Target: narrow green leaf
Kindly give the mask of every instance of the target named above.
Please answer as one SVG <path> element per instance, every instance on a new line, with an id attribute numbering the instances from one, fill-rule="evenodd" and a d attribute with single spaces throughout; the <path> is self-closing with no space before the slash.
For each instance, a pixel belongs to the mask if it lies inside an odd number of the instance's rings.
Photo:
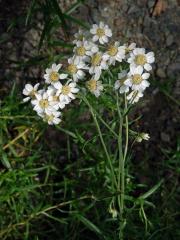
<path id="1" fill-rule="evenodd" d="M 151 195 L 161 186 L 164 181 L 164 179 L 162 179 L 162 180 L 148 191 L 146 193 L 139 197 L 139 199 L 145 199 L 149 197 Z"/>
<path id="2" fill-rule="evenodd" d="M 79 220 L 89 229 L 99 235 L 102 235 L 102 233 L 100 229 L 89 220 L 83 216 L 81 215 L 77 215 L 78 220 Z"/>

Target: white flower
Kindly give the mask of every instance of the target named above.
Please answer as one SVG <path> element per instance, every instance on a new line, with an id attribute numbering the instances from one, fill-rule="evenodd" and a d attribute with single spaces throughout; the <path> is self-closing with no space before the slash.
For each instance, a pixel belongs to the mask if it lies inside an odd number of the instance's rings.
<path id="1" fill-rule="evenodd" d="M 73 41 L 74 45 L 75 44 L 79 41 L 84 41 L 85 39 L 85 32 L 81 29 L 79 29 L 77 33 L 74 34 L 74 38 L 75 38 Z"/>
<path id="2" fill-rule="evenodd" d="M 34 99 L 35 98 L 35 94 L 37 93 L 38 88 L 40 84 L 38 83 L 33 86 L 30 84 L 26 84 L 23 90 L 23 95 L 28 96 L 24 98 L 23 101 L 26 102 L 30 100 L 30 99 Z"/>
<path id="3" fill-rule="evenodd" d="M 76 87 L 76 83 L 71 81 L 69 81 L 64 85 L 63 86 L 60 82 L 55 85 L 55 88 L 58 90 L 57 93 L 59 96 L 60 103 L 61 102 L 65 102 L 67 104 L 73 99 L 75 99 L 75 95 L 73 95 L 79 91 L 80 90 Z"/>
<path id="4" fill-rule="evenodd" d="M 147 86 L 148 88 L 150 84 L 149 83 L 147 80 L 149 78 L 150 74 L 148 73 L 143 73 L 143 67 L 141 66 L 135 67 L 134 65 L 130 65 L 130 72 L 128 73 L 127 80 L 123 83 L 126 85 L 132 88 L 132 90 L 139 91 L 144 91 Z"/>
<path id="5" fill-rule="evenodd" d="M 87 87 L 91 93 L 92 93 L 97 97 L 99 97 L 101 93 L 102 90 L 103 92 L 103 86 L 101 81 L 98 81 L 94 79 L 92 79 L 88 81 L 87 80 L 86 85 Z"/>
<path id="6" fill-rule="evenodd" d="M 60 123 L 61 122 L 60 115 L 61 117 L 61 112 L 57 111 L 52 111 L 54 112 L 42 113 L 38 113 L 38 115 L 44 119 L 42 120 L 46 122 L 50 125 L 54 125 L 54 124 L 56 125 Z"/>
<path id="7" fill-rule="evenodd" d="M 53 85 L 59 81 L 60 79 L 64 79 L 69 75 L 65 74 L 59 74 L 58 70 L 59 72 L 59 70 L 62 66 L 62 64 L 58 64 L 57 66 L 54 62 L 54 64 L 52 64 L 51 68 L 47 68 L 46 70 L 46 74 L 44 74 L 45 82 L 47 83 L 51 83 Z"/>
<path id="8" fill-rule="evenodd" d="M 94 42 L 98 41 L 101 43 L 99 44 L 104 44 L 108 42 L 108 38 L 112 36 L 112 32 L 110 28 L 102 22 L 100 22 L 99 25 L 95 24 L 94 23 L 91 29 L 90 28 L 90 33 L 94 35 L 92 39 Z"/>
<path id="9" fill-rule="evenodd" d="M 51 86 L 49 86 L 47 92 L 48 96 L 48 100 L 55 109 L 57 110 L 58 108 L 63 109 L 67 103 L 64 101 L 60 101 L 60 96 L 58 91 L 55 87 Z"/>
<path id="10" fill-rule="evenodd" d="M 80 79 L 83 79 L 85 75 L 84 71 L 83 70 L 83 69 L 87 69 L 87 67 L 84 62 L 77 58 L 77 57 L 73 57 L 68 59 L 68 63 L 69 63 L 67 67 L 67 70 L 70 75 L 72 75 L 73 80 L 76 82 Z"/>
<path id="11" fill-rule="evenodd" d="M 127 96 L 127 100 L 132 104 L 133 104 L 139 101 L 139 98 L 143 97 L 143 93 L 138 91 L 133 91 Z"/>
<path id="12" fill-rule="evenodd" d="M 49 94 L 46 90 L 45 92 L 37 92 L 39 93 L 35 94 L 36 98 L 35 100 L 32 100 L 32 105 L 34 105 L 33 110 L 34 110 L 38 113 L 42 113 L 44 112 L 48 114 L 48 112 L 52 112 L 58 109 L 58 107 L 51 101 L 49 101 Z"/>
<path id="13" fill-rule="evenodd" d="M 80 60 L 88 61 L 90 55 L 91 56 L 94 52 L 95 54 L 98 50 L 98 46 L 97 46 L 93 43 L 89 41 L 78 41 L 76 44 L 76 45 L 73 50 L 74 53 L 76 57 Z"/>
<path id="14" fill-rule="evenodd" d="M 129 61 L 127 62 L 136 66 L 140 66 L 144 67 L 145 70 L 148 71 L 152 70 L 152 66 L 149 64 L 152 64 L 155 60 L 154 54 L 153 52 L 145 53 L 145 49 L 143 48 L 135 48 L 130 54 L 130 56 L 127 61 Z"/>
<path id="15" fill-rule="evenodd" d="M 150 137 L 148 133 L 141 133 L 137 136 L 136 141 L 138 142 L 142 142 L 142 140 L 144 140 L 148 141 L 150 138 Z"/>
<path id="16" fill-rule="evenodd" d="M 102 56 L 103 56 L 101 52 L 98 52 L 94 54 L 91 56 L 90 65 L 89 72 L 92 76 L 93 75 L 95 74 L 94 78 L 97 80 L 99 79 L 101 74 L 102 70 L 104 70 L 108 68 L 107 62 L 104 60 L 103 60 Z"/>
<path id="17" fill-rule="evenodd" d="M 114 86 L 115 90 L 119 89 L 119 91 L 122 95 L 122 93 L 127 93 L 129 90 L 129 86 L 125 85 L 124 82 L 126 81 L 127 77 L 127 72 L 128 71 L 124 70 L 122 72 L 118 74 L 118 80 L 116 81 Z"/>
<path id="18" fill-rule="evenodd" d="M 123 59 L 125 59 L 125 46 L 120 46 L 120 44 L 117 40 L 115 43 L 108 46 L 107 52 L 103 55 L 103 58 L 106 62 L 108 59 L 108 62 L 111 66 L 111 64 L 115 65 L 115 61 L 122 62 Z"/>
<path id="19" fill-rule="evenodd" d="M 131 43 L 130 45 L 126 44 L 124 44 L 126 53 L 128 53 L 135 49 L 136 47 L 136 43 Z"/>

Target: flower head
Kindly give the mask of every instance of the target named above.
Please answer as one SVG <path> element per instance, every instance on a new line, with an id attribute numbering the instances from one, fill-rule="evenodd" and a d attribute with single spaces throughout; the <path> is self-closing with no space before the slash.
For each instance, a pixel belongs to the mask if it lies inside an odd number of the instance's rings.
<path id="1" fill-rule="evenodd" d="M 50 125 L 56 124 L 54 125 L 56 125 L 60 123 L 61 122 L 60 115 L 61 117 L 61 113 L 58 111 L 52 111 L 54 112 L 42 113 L 37 114 L 44 119 L 43 120 L 43 121 L 48 123 Z"/>
<path id="2" fill-rule="evenodd" d="M 109 39 L 112 35 L 112 32 L 110 28 L 102 22 L 100 22 L 99 25 L 95 24 L 94 23 L 91 29 L 90 28 L 90 33 L 94 35 L 92 39 L 94 42 L 99 41 L 101 45 L 102 44 L 108 43 L 108 37 Z"/>
<path id="3" fill-rule="evenodd" d="M 101 74 L 102 70 L 104 70 L 108 68 L 107 62 L 104 60 L 102 56 L 104 55 L 100 52 L 98 52 L 94 54 L 91 57 L 89 71 L 89 73 L 92 75 L 94 75 L 94 77 L 97 81 L 99 79 Z"/>
<path id="4" fill-rule="evenodd" d="M 145 49 L 143 48 L 136 48 L 130 53 L 130 57 L 128 59 L 128 63 L 135 65 L 136 67 L 138 66 L 142 66 L 146 71 L 150 71 L 152 70 L 152 66 L 151 65 L 155 60 L 154 54 L 153 52 L 145 53 Z"/>
<path id="5" fill-rule="evenodd" d="M 110 44 L 107 49 L 106 53 L 103 55 L 103 59 L 106 61 L 108 61 L 110 65 L 112 64 L 114 65 L 116 61 L 121 62 L 122 62 L 123 59 L 125 59 L 125 46 L 120 46 L 120 44 L 117 40 L 114 44 Z"/>
<path id="6" fill-rule="evenodd" d="M 97 97 L 99 97 L 101 93 L 102 90 L 103 92 L 103 87 L 102 82 L 94 79 L 92 79 L 88 81 L 87 80 L 86 85 L 87 87 L 91 93 L 92 93 Z"/>
<path id="7" fill-rule="evenodd" d="M 35 95 L 36 97 L 37 98 L 31 101 L 33 106 L 34 106 L 33 109 L 38 113 L 45 113 L 52 112 L 56 110 L 57 110 L 57 106 L 51 101 L 49 99 L 49 95 L 47 91 L 43 92 L 39 92 L 36 94 Z"/>
<path id="8" fill-rule="evenodd" d="M 46 74 L 44 74 L 45 82 L 48 83 L 52 84 L 53 85 L 59 81 L 59 80 L 67 78 L 68 75 L 66 74 L 59 74 L 58 70 L 59 72 L 59 70 L 62 66 L 62 64 L 58 64 L 57 66 L 54 62 L 54 64 L 52 64 L 51 68 L 47 68 L 46 70 Z"/>
<path id="9" fill-rule="evenodd" d="M 85 32 L 81 29 L 79 29 L 77 33 L 74 34 L 74 38 L 75 38 L 73 41 L 74 45 L 75 44 L 79 41 L 84 41 L 85 39 Z"/>
<path id="10" fill-rule="evenodd" d="M 94 53 L 98 51 L 98 47 L 93 43 L 89 41 L 77 41 L 73 51 L 74 51 L 75 57 L 80 60 L 88 61 L 89 57 L 90 56 Z"/>
<path id="11" fill-rule="evenodd" d="M 143 98 L 143 93 L 138 91 L 132 91 L 131 93 L 127 95 L 127 99 L 131 105 L 132 104 L 137 103 L 142 96 Z"/>
<path id="12" fill-rule="evenodd" d="M 84 62 L 79 59 L 80 58 L 73 57 L 68 59 L 68 63 L 67 70 L 70 75 L 72 75 L 73 80 L 76 82 L 80 79 L 83 79 L 85 75 L 84 69 L 87 69 L 87 67 Z"/>
<path id="13" fill-rule="evenodd" d="M 122 93 L 127 93 L 129 90 L 129 86 L 125 85 L 124 83 L 127 79 L 127 72 L 128 71 L 124 70 L 122 72 L 118 74 L 118 80 L 116 81 L 114 86 L 115 90 L 119 89 L 119 91 L 122 95 Z"/>
<path id="14" fill-rule="evenodd" d="M 143 73 L 143 68 L 140 66 L 136 67 L 133 65 L 131 65 L 130 68 L 130 72 L 128 73 L 127 80 L 123 83 L 126 85 L 132 88 L 132 90 L 138 91 L 142 91 L 141 92 L 145 90 L 145 88 L 149 86 L 150 85 L 148 81 L 146 80 L 149 78 L 150 74 L 148 73 Z"/>
<path id="15" fill-rule="evenodd" d="M 29 100 L 37 98 L 35 96 L 35 95 L 37 92 L 38 88 L 40 84 L 38 83 L 33 86 L 30 84 L 26 84 L 23 90 L 23 93 L 26 97 L 22 100 L 25 102 L 29 101 Z"/>
<path id="16" fill-rule="evenodd" d="M 76 86 L 76 83 L 71 81 L 69 81 L 64 85 L 63 86 L 60 82 L 55 86 L 57 90 L 57 94 L 59 95 L 59 99 L 61 102 L 65 102 L 67 105 L 70 101 L 71 103 L 71 100 L 76 98 L 75 95 L 79 90 Z"/>

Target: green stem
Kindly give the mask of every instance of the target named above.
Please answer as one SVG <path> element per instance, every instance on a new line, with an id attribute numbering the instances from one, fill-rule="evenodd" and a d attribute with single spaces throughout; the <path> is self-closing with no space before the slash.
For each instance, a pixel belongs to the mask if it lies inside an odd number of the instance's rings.
<path id="1" fill-rule="evenodd" d="M 93 110 L 93 108 L 90 104 L 88 100 L 85 96 L 82 96 L 83 101 L 87 104 L 89 108 L 95 124 L 100 138 L 101 143 L 103 147 L 107 160 L 110 168 L 113 181 L 113 190 L 115 190 L 115 188 L 117 185 L 116 177 L 114 171 L 113 165 L 112 164 L 111 159 L 106 146 L 104 141 L 100 127 L 95 114 Z"/>
<path id="2" fill-rule="evenodd" d="M 124 193 L 124 160 L 122 148 L 122 135 L 123 121 L 123 117 L 121 113 L 119 99 L 118 93 L 116 94 L 117 104 L 117 108 L 119 119 L 119 125 L 118 142 L 119 159 L 118 176 L 118 190 L 120 193 L 120 195 L 118 195 L 118 203 L 120 214 L 120 222 L 119 235 L 119 239 L 122 240 L 123 240 L 123 211 L 124 207 L 123 204 L 124 202 L 122 201 Z"/>
<path id="3" fill-rule="evenodd" d="M 126 114 L 121 114 L 119 100 L 118 94 L 116 95 L 117 99 L 117 109 L 119 117 L 119 128 L 118 143 L 119 157 L 119 161 L 118 180 L 118 191 L 120 191 L 120 196 L 118 196 L 118 202 L 120 213 L 120 227 L 119 236 L 120 240 L 123 240 L 124 237 L 123 234 L 125 222 L 124 215 L 124 205 L 125 185 L 125 162 L 127 154 L 128 148 L 128 130 L 129 132 L 128 125 L 128 115 Z M 122 149 L 123 148 L 122 143 L 122 128 L 125 127 L 125 143 L 124 154 Z M 125 97 L 124 102 L 124 113 L 126 113 L 128 108 L 127 103 L 126 94 L 123 96 Z M 123 124 L 124 120 L 123 117 L 125 117 L 125 124 Z"/>

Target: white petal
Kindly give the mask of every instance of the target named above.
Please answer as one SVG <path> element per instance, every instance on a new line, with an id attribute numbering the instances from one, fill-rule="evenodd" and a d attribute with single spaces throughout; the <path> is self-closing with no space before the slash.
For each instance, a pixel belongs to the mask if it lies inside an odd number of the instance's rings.
<path id="1" fill-rule="evenodd" d="M 146 73 L 142 74 L 142 76 L 143 79 L 147 79 L 151 76 L 150 75 L 149 73 Z"/>
<path id="2" fill-rule="evenodd" d="M 68 74 L 61 74 L 59 75 L 60 79 L 64 79 L 67 78 Z"/>
<path id="3" fill-rule="evenodd" d="M 150 64 L 146 63 L 144 66 L 145 70 L 150 71 L 152 70 L 152 66 Z"/>
<path id="4" fill-rule="evenodd" d="M 33 90 L 33 86 L 30 84 L 26 84 L 25 86 L 25 90 L 26 89 L 30 92 Z"/>
<path id="5" fill-rule="evenodd" d="M 92 40 L 95 42 L 100 38 L 96 35 L 94 36 L 93 36 Z"/>

